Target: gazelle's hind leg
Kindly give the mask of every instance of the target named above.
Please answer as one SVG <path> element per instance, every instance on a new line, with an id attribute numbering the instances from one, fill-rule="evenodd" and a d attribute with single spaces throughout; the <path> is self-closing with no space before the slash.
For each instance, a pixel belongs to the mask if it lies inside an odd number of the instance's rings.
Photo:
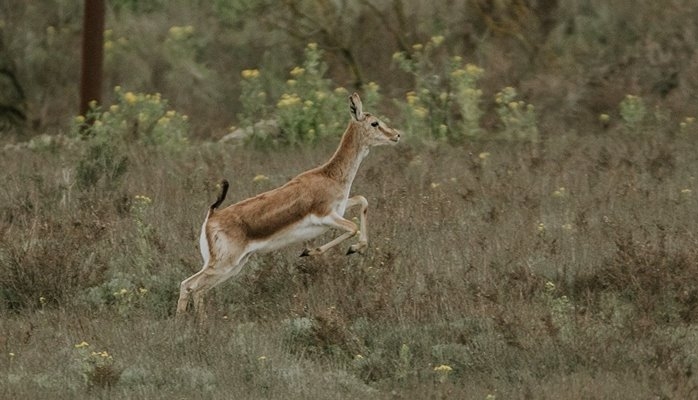
<path id="1" fill-rule="evenodd" d="M 192 295 L 194 305 L 197 315 L 203 318 L 204 314 L 203 299 L 203 295 L 209 290 L 228 279 L 238 274 L 249 257 L 250 253 L 246 253 L 241 256 L 239 255 L 227 257 L 225 259 L 208 264 L 200 271 L 184 281 L 180 286 L 180 297 L 178 302 L 177 315 L 185 313 L 189 298 Z"/>
<path id="2" fill-rule="evenodd" d="M 194 284 L 200 277 L 209 267 L 207 259 L 203 267 L 200 271 L 181 282 L 180 287 L 180 293 L 177 305 L 176 315 L 179 317 L 185 313 L 188 305 L 190 296 L 195 289 L 197 285 Z"/>

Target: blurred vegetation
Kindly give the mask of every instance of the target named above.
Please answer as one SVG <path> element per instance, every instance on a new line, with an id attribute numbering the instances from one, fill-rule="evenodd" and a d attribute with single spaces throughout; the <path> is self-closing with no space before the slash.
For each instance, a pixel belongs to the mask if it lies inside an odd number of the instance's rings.
<path id="1" fill-rule="evenodd" d="M 343 87 L 350 91 L 376 85 L 381 91 L 380 105 L 385 114 L 408 125 L 414 135 L 455 139 L 491 132 L 502 126 L 494 96 L 506 87 L 514 87 L 522 100 L 545 112 L 536 116 L 539 133 L 546 136 L 571 126 L 582 134 L 594 128 L 600 114 L 610 115 L 611 125 L 621 118 L 617 107 L 628 94 L 642 98 L 649 114 L 656 106 L 675 119 L 697 115 L 695 96 L 698 91 L 698 28 L 698 8 L 691 0 L 679 0 L 668 3 L 543 0 L 468 1 L 430 5 L 416 0 L 311 1 L 301 0 L 278 2 L 262 0 L 200 2 L 189 0 L 109 1 L 105 39 L 105 92 L 118 85 L 131 92 L 159 93 L 178 111 L 192 118 L 192 137 L 214 139 L 224 136 L 231 126 L 249 126 L 264 119 L 285 119 L 273 110 L 284 94 L 291 95 L 287 82 L 290 72 L 308 62 L 307 45 L 314 42 L 318 53 L 316 79 L 327 79 L 323 87 Z M 26 134 L 66 132 L 76 108 L 81 20 L 81 4 L 72 1 L 34 2 L 9 1 L 0 6 L 0 83 L 3 87 L 0 112 L 4 125 L 21 126 Z M 240 72 L 246 70 L 261 71 L 258 105 L 249 110 L 251 97 Z M 416 105 L 405 107 L 408 94 L 415 93 Z M 102 106 L 113 104 L 117 96 L 107 94 Z M 457 72 L 462 70 L 478 73 L 474 76 Z"/>
<path id="2" fill-rule="evenodd" d="M 107 97 L 84 116 L 76 116 L 81 9 L 77 1 L 12 2 L 0 4 L 0 290 L 0 398 L 199 398 L 309 399 L 320 398 L 470 398 L 474 399 L 693 398 L 698 390 L 698 260 L 697 245 L 698 103 L 698 6 L 687 0 L 654 3 L 556 0 L 465 1 L 428 4 L 415 0 L 269 1 L 111 0 L 105 36 Z M 375 149 L 359 171 L 353 190 L 367 197 L 371 208 L 370 249 L 366 255 L 348 257 L 336 251 L 317 258 L 297 258 L 301 246 L 252 258 L 239 278 L 222 285 L 207 297 L 208 321 L 176 323 L 173 317 L 179 282 L 201 267 L 196 245 L 201 222 L 223 176 L 233 182 L 228 203 L 274 188 L 329 158 L 348 119 L 346 94 L 359 90 L 367 111 L 383 114 L 392 126 L 405 131 L 405 140 L 395 147 Z"/>

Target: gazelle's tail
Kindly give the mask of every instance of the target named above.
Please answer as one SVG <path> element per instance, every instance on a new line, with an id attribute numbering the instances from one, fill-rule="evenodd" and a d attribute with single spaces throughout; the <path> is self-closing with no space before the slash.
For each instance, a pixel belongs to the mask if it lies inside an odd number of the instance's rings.
<path id="1" fill-rule="evenodd" d="M 208 216 L 210 216 L 216 208 L 218 208 L 225 198 L 229 187 L 229 183 L 228 181 L 224 179 L 221 183 L 221 191 L 219 195 L 216 200 L 209 208 Z"/>

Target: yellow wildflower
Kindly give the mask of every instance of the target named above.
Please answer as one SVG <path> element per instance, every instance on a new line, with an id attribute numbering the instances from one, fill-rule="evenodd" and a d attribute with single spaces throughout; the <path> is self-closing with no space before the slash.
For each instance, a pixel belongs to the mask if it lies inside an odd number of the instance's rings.
<path id="1" fill-rule="evenodd" d="M 83 341 L 78 344 L 74 345 L 75 348 L 82 348 L 87 347 L 90 345 L 87 342 Z"/>
<path id="2" fill-rule="evenodd" d="M 484 161 L 485 160 L 490 157 L 491 153 L 489 152 L 481 152 L 478 156 L 479 159 Z"/>
<path id="3" fill-rule="evenodd" d="M 308 44 L 307 47 L 310 50 L 316 50 L 318 45 L 317 44 L 317 43 L 312 42 Z"/>
<path id="4" fill-rule="evenodd" d="M 420 118 L 424 118 L 428 115 L 428 111 L 426 108 L 419 106 L 413 109 L 414 114 L 418 117 Z"/>
<path id="5" fill-rule="evenodd" d="M 418 98 L 415 92 L 413 91 L 411 91 L 406 94 L 406 99 L 408 104 L 411 105 L 415 105 L 418 100 Z"/>
<path id="6" fill-rule="evenodd" d="M 294 77 L 297 77 L 302 75 L 305 73 L 305 69 L 301 67 L 296 66 L 290 71 L 290 75 Z"/>
<path id="7" fill-rule="evenodd" d="M 552 281 L 548 281 L 545 283 L 545 287 L 546 291 L 551 292 L 555 291 L 556 287 L 556 286 Z"/>
<path id="8" fill-rule="evenodd" d="M 450 365 L 443 364 L 435 367 L 434 366 L 434 371 L 444 373 L 448 373 L 452 371 L 452 367 L 448 366 Z"/>
<path id="9" fill-rule="evenodd" d="M 138 202 L 141 203 L 148 204 L 152 203 L 152 199 L 147 196 L 143 195 L 137 195 L 133 198 Z"/>
<path id="10" fill-rule="evenodd" d="M 260 76 L 260 71 L 257 69 L 246 69 L 241 72 L 241 76 L 245 79 L 254 79 Z"/>
<path id="11" fill-rule="evenodd" d="M 125 102 L 128 104 L 132 105 L 133 104 L 137 101 L 137 97 L 134 93 L 129 91 L 130 92 L 126 92 L 123 97 Z"/>
<path id="12" fill-rule="evenodd" d="M 173 39 L 178 40 L 186 38 L 186 37 L 191 35 L 194 31 L 194 27 L 190 25 L 182 27 L 180 26 L 172 26 L 168 31 L 168 33 Z"/>
<path id="13" fill-rule="evenodd" d="M 481 68 L 474 64 L 468 63 L 465 67 L 465 72 L 469 75 L 474 77 L 478 77 L 481 76 L 484 71 L 485 70 Z"/>
<path id="14" fill-rule="evenodd" d="M 451 76 L 455 78 L 458 78 L 466 74 L 466 72 L 464 69 L 458 68 L 460 69 L 455 69 L 455 70 L 451 72 Z"/>
<path id="15" fill-rule="evenodd" d="M 436 35 L 438 36 L 434 36 L 431 38 L 431 42 L 435 45 L 433 46 L 439 46 L 444 40 L 444 36 L 440 35 Z"/>
<path id="16" fill-rule="evenodd" d="M 258 182 L 267 181 L 270 179 L 267 176 L 260 174 L 254 177 L 252 181 L 254 182 Z"/>
<path id="17" fill-rule="evenodd" d="M 294 93 L 295 94 L 282 94 L 281 99 L 277 102 L 277 107 L 281 108 L 290 107 L 301 103 L 301 100 L 299 96 Z"/>
<path id="18" fill-rule="evenodd" d="M 418 43 L 412 46 L 412 49 L 415 51 L 421 51 L 423 49 L 423 45 Z"/>

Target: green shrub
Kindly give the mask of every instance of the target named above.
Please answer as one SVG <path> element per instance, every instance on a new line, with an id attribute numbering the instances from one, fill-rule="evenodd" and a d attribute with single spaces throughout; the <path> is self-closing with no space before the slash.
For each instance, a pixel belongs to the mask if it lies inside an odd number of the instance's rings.
<path id="1" fill-rule="evenodd" d="M 519 140 L 535 142 L 539 140 L 539 134 L 534 106 L 518 99 L 518 94 L 515 88 L 511 87 L 506 87 L 496 94 L 495 99 L 497 106 L 497 112 L 502 123 L 502 128 L 501 135 L 505 138 L 511 140 Z"/>
<path id="2" fill-rule="evenodd" d="M 644 130 L 644 123 L 647 122 L 647 110 L 643 100 L 641 97 L 633 95 L 627 95 L 619 105 L 619 110 L 623 123 L 623 128 L 630 133 L 642 133 Z"/>
<path id="3" fill-rule="evenodd" d="M 238 116 L 243 128 L 249 135 L 249 143 L 261 147 L 285 145 L 297 145 L 316 142 L 326 137 L 335 137 L 343 130 L 347 120 L 346 99 L 349 93 L 345 88 L 340 87 L 332 89 L 331 81 L 325 77 L 328 66 L 322 59 L 323 53 L 316 43 L 310 43 L 305 48 L 303 65 L 290 69 L 290 78 L 280 87 L 281 94 L 271 110 L 265 100 L 271 97 L 267 93 L 262 82 L 260 69 L 248 69 L 242 71 L 241 96 L 242 113 Z M 379 86 L 372 81 L 362 89 L 362 101 L 369 110 L 380 101 Z M 269 127 L 278 127 L 277 133 Z"/>
<path id="4" fill-rule="evenodd" d="M 484 72 L 482 68 L 470 63 L 463 64 L 462 56 L 446 56 L 441 48 L 444 40 L 444 36 L 434 36 L 425 44 L 414 44 L 409 54 L 403 51 L 394 54 L 393 59 L 401 70 L 412 75 L 414 79 L 414 90 L 406 93 L 406 104 L 400 104 L 407 131 L 414 132 L 419 136 L 442 139 L 458 142 L 467 137 L 479 137 L 482 133 L 480 123 L 483 113 L 481 107 L 482 91 L 477 85 Z"/>
<path id="5" fill-rule="evenodd" d="M 315 43 L 309 43 L 305 50 L 305 59 L 302 66 L 296 67 L 290 71 L 291 79 L 287 80 L 283 89 L 283 93 L 276 104 L 276 112 L 281 133 L 280 142 L 292 145 L 316 141 L 325 137 L 337 135 L 337 131 L 342 129 L 347 120 L 346 99 L 347 91 L 341 87 L 332 92 L 330 81 L 324 77 L 327 70 L 327 65 L 322 59 L 322 52 Z"/>
<path id="6" fill-rule="evenodd" d="M 161 99 L 159 94 L 143 94 L 123 91 L 119 86 L 114 89 L 118 102 L 104 110 L 93 103 L 87 116 L 79 116 L 74 119 L 73 135 L 81 137 L 84 141 L 83 152 L 76 168 L 78 185 L 85 188 L 98 186 L 109 189 L 116 188 L 127 169 L 128 163 L 128 145 L 138 145 L 165 152 L 178 152 L 183 150 L 188 143 L 187 134 L 189 127 L 187 116 L 168 109 L 166 100 Z"/>
<path id="7" fill-rule="evenodd" d="M 76 353 L 76 360 L 77 368 L 84 381 L 87 389 L 97 388 L 102 389 L 112 387 L 118 383 L 122 370 L 116 364 L 112 355 L 107 350 L 96 351 L 92 349 L 89 343 L 84 341 L 73 346 Z"/>
<path id="8" fill-rule="evenodd" d="M 452 116 L 450 111 L 452 103 L 452 97 L 449 91 L 449 79 L 453 63 L 444 63 L 437 53 L 444 41 L 444 36 L 434 36 L 425 44 L 418 43 L 413 45 L 410 53 L 404 51 L 395 53 L 393 59 L 399 69 L 412 75 L 414 79 L 414 90 L 407 93 L 406 98 L 407 104 L 401 104 L 406 125 L 405 129 L 419 137 L 432 138 L 447 138 L 452 128 Z"/>

